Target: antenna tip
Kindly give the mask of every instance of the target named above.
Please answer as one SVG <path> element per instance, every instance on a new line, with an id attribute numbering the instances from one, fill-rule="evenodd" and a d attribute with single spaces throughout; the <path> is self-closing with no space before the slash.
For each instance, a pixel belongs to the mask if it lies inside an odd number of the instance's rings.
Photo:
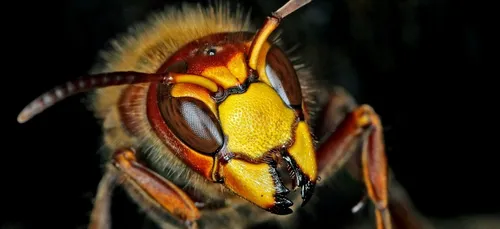
<path id="1" fill-rule="evenodd" d="M 17 120 L 18 123 L 22 124 L 26 122 L 30 119 L 30 117 L 27 113 L 26 115 L 26 111 L 24 110 L 22 111 L 20 111 L 22 112 L 18 115 Z"/>

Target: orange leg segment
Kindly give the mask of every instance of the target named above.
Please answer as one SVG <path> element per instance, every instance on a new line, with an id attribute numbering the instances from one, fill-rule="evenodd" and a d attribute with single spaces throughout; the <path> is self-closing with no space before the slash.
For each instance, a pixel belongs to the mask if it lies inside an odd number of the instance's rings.
<path id="1" fill-rule="evenodd" d="M 186 193 L 171 182 L 160 176 L 153 171 L 142 165 L 136 159 L 134 150 L 126 149 L 115 152 L 112 165 L 108 166 L 108 170 L 100 183 L 98 193 L 92 214 L 89 228 L 94 229 L 102 229 L 109 228 L 110 221 L 109 217 L 110 193 L 112 189 L 114 181 L 120 183 L 127 191 L 131 197 L 145 209 L 151 218 L 161 224 L 180 223 L 185 225 L 189 228 L 197 228 L 196 220 L 200 218 L 200 212 L 191 199 Z M 179 222 L 164 222 L 162 215 L 167 215 Z"/>
<path id="2" fill-rule="evenodd" d="M 387 161 L 385 153 L 382 126 L 379 117 L 369 105 L 362 105 L 351 112 L 347 113 L 345 117 L 335 129 L 335 130 L 323 143 L 317 151 L 318 163 L 318 168 L 321 176 L 330 176 L 343 166 L 349 159 L 353 158 L 353 152 L 357 152 L 356 150 L 360 143 L 362 147 L 361 161 L 363 177 L 369 197 L 375 206 L 376 210 L 377 229 L 388 229 L 392 228 L 391 220 L 389 211 L 387 207 L 388 203 L 388 192 L 387 188 L 388 180 L 388 172 Z"/>
<path id="3" fill-rule="evenodd" d="M 108 166 L 107 170 L 100 182 L 98 186 L 97 194 L 94 202 L 94 206 L 91 215 L 90 223 L 88 229 L 111 229 L 110 208 L 111 200 L 113 191 L 115 187 L 118 176 L 115 169 L 114 170 Z"/>

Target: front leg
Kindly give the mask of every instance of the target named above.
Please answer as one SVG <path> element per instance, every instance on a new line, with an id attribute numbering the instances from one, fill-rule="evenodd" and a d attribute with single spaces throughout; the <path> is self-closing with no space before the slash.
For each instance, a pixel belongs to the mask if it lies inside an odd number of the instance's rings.
<path id="1" fill-rule="evenodd" d="M 381 121 L 378 116 L 370 106 L 366 105 L 358 106 L 350 95 L 343 88 L 335 87 L 331 92 L 326 104 L 323 108 L 315 124 L 315 134 L 320 140 L 320 145 L 317 151 L 317 158 L 319 174 L 320 177 L 331 177 L 340 169 L 346 165 L 348 170 L 354 177 L 359 178 L 365 183 L 368 195 L 376 207 L 377 228 L 392 228 L 388 206 L 388 193 L 387 189 L 388 179 L 388 172 Z M 355 165 L 359 164 L 358 159 L 361 163 L 362 168 L 361 172 Z M 354 153 L 361 152 L 361 156 Z"/>
<path id="2" fill-rule="evenodd" d="M 364 182 L 366 186 L 368 195 L 376 208 L 377 229 L 388 229 L 392 227 L 389 210 L 387 208 L 388 201 L 387 180 L 387 161 L 384 149 L 384 145 L 381 122 L 378 116 L 370 106 L 366 105 L 362 105 L 346 115 L 344 119 L 336 129 L 323 143 L 319 148 L 317 152 L 318 164 L 318 169 L 320 172 L 320 176 L 328 176 L 333 174 L 347 162 L 352 156 L 361 141 L 362 148 L 361 161 Z"/>
<path id="3" fill-rule="evenodd" d="M 333 176 L 344 164 L 346 169 L 355 179 L 365 182 L 371 200 L 375 203 L 377 219 L 381 223 L 385 214 L 385 223 L 388 224 L 389 218 L 393 218 L 391 227 L 401 229 L 435 229 L 427 218 L 415 209 L 411 200 L 404 189 L 394 177 L 386 168 L 387 164 L 385 157 L 381 121 L 370 107 L 366 106 L 358 107 L 353 98 L 343 89 L 335 86 L 330 92 L 320 115 L 315 122 L 315 134 L 323 144 L 317 153 L 317 158 L 319 170 L 319 176 L 326 178 Z M 391 215 L 384 209 L 390 209 Z M 361 145 L 362 153 L 358 153 Z M 361 162 L 362 169 L 358 168 Z"/>
<path id="4" fill-rule="evenodd" d="M 122 185 L 133 199 L 142 207 L 145 209 L 149 216 L 160 225 L 167 226 L 172 223 L 176 223 L 179 225 L 184 225 L 188 228 L 192 229 L 197 228 L 196 220 L 200 218 L 200 213 L 195 204 L 186 193 L 171 182 L 160 176 L 153 171 L 137 162 L 134 151 L 130 149 L 118 150 L 114 155 L 112 163 L 107 166 L 107 170 L 99 185 L 97 196 L 91 216 L 91 222 L 88 229 L 106 229 L 110 228 L 110 212 L 109 208 L 111 199 L 111 193 L 116 182 Z M 175 222 L 169 222 L 164 219 L 170 218 Z"/>

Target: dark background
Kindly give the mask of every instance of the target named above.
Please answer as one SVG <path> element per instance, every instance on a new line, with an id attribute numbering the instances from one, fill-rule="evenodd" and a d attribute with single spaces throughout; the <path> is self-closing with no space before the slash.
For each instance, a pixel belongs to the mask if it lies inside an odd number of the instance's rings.
<path id="1" fill-rule="evenodd" d="M 287 18 L 281 28 L 288 44 L 300 43 L 305 59 L 314 67 L 317 74 L 329 82 L 345 86 L 360 102 L 372 105 L 382 117 L 385 128 L 389 161 L 398 179 L 407 189 L 417 208 L 431 218 L 453 219 L 460 216 L 494 214 L 500 217 L 497 149 L 495 140 L 497 119 L 494 104 L 487 101 L 494 93 L 482 77 L 499 75 L 488 70 L 486 51 L 491 48 L 485 44 L 483 5 L 449 0 L 408 0 L 404 1 L 384 0 L 314 0 L 311 4 Z M 0 190 L 0 228 L 37 228 L 44 226 L 67 228 L 82 228 L 87 224 L 93 198 L 101 173 L 98 152 L 100 145 L 100 128 L 81 102 L 84 96 L 75 96 L 50 109 L 24 125 L 15 123 L 17 114 L 29 101 L 53 86 L 86 73 L 96 60 L 98 50 L 108 46 L 107 41 L 118 33 L 126 31 L 128 26 L 143 19 L 151 12 L 162 9 L 170 1 L 154 0 L 61 0 L 57 1 L 23 2 L 8 9 L 14 15 L 6 19 L 5 38 L 14 41 L 6 43 L 4 49 L 14 51 L 4 57 L 9 59 L 4 69 L 4 78 L 12 82 L 3 84 L 4 99 L 9 103 L 2 109 L 8 114 L 3 118 L 9 130 L 5 131 Z M 255 24 L 260 25 L 267 14 L 282 5 L 285 1 L 260 1 L 240 1 L 247 9 L 251 7 Z M 134 215 L 134 204 L 121 204 L 127 214 Z"/>

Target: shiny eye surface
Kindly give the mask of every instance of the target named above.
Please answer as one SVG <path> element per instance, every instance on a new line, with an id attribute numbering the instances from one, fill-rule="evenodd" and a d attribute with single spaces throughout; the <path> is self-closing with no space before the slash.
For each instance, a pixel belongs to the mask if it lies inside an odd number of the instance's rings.
<path id="1" fill-rule="evenodd" d="M 275 46 L 274 46 L 269 49 L 266 59 L 265 71 L 271 85 L 277 92 L 286 104 L 290 106 L 300 106 L 302 103 L 302 94 L 300 86 L 296 72 L 291 62 L 282 50 Z"/>
<path id="2" fill-rule="evenodd" d="M 222 145 L 224 140 L 220 124 L 217 118 L 209 108 L 202 101 L 188 97 L 177 97 L 165 96 L 160 100 L 160 111 L 166 123 L 175 135 L 188 146 L 195 151 L 205 154 L 211 155 L 217 152 Z"/>

